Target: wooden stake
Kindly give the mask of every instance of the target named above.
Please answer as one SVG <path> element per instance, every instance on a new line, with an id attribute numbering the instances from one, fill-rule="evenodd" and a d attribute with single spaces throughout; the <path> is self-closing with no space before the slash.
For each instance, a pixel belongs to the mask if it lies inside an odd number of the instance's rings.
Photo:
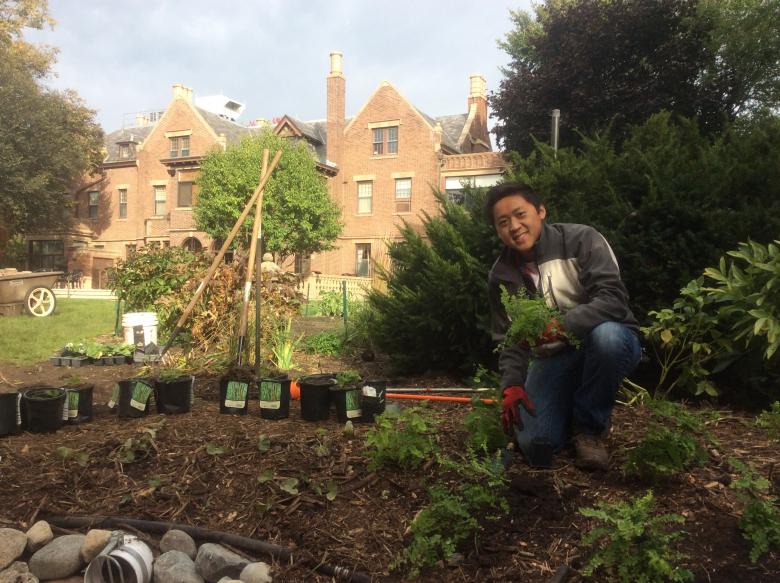
<path id="1" fill-rule="evenodd" d="M 247 203 L 242 212 L 222 246 L 192 298 L 179 319 L 169 339 L 161 351 L 161 356 L 165 354 L 172 344 L 176 337 L 180 332 L 183 325 L 187 320 L 195 305 L 216 271 L 226 252 L 264 188 L 268 180 L 276 166 L 282 154 L 281 150 L 277 152 L 272 160 L 266 176 L 262 179 Z"/>

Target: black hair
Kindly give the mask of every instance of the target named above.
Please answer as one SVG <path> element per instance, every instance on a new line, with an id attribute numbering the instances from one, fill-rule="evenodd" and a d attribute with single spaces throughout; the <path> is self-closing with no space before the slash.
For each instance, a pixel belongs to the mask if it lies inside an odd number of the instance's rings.
<path id="1" fill-rule="evenodd" d="M 494 225 L 493 208 L 502 199 L 511 195 L 520 195 L 538 211 L 543 204 L 541 195 L 526 184 L 517 182 L 507 182 L 491 187 L 487 192 L 483 210 L 485 218 L 490 225 Z"/>

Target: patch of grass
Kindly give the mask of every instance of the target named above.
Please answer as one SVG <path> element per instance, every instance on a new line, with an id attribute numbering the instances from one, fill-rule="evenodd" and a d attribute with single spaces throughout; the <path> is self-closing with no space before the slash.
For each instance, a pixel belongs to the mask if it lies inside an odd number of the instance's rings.
<path id="1" fill-rule="evenodd" d="M 58 299 L 55 312 L 48 317 L 38 318 L 26 315 L 16 316 L 0 316 L 0 363 L 21 365 L 37 363 L 45 360 L 68 342 L 80 339 L 91 338 L 101 334 L 111 333 L 115 322 L 116 306 L 115 301 L 78 299 Z"/>

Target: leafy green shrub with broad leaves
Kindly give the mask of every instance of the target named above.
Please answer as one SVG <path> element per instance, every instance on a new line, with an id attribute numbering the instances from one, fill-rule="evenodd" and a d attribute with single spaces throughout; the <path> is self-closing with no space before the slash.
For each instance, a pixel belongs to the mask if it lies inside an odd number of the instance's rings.
<path id="1" fill-rule="evenodd" d="M 720 259 L 718 266 L 705 269 L 703 275 L 683 288 L 671 308 L 650 312 L 655 321 L 643 330 L 656 351 L 662 370 L 659 387 L 668 392 L 678 385 L 698 394 L 716 395 L 717 391 L 712 381 L 713 375 L 721 375 L 741 390 L 766 398 L 777 398 L 777 383 L 780 378 L 780 273 L 780 241 L 764 245 L 749 241 Z"/>
<path id="2" fill-rule="evenodd" d="M 125 311 L 154 311 L 156 301 L 160 298 L 180 289 L 192 278 L 204 271 L 207 267 L 205 255 L 191 253 L 183 248 L 175 247 L 144 247 L 132 253 L 124 260 L 120 260 L 116 266 L 108 270 L 108 285 L 125 304 Z"/>
<path id="3" fill-rule="evenodd" d="M 367 434 L 365 440 L 370 469 L 392 466 L 407 470 L 419 467 L 436 452 L 437 448 L 432 435 L 437 424 L 429 410 L 423 407 L 410 407 L 402 410 L 398 417 L 385 413 L 376 417 L 376 424 Z"/>
<path id="4" fill-rule="evenodd" d="M 600 503 L 594 508 L 579 509 L 582 515 L 599 521 L 604 526 L 597 526 L 583 536 L 581 544 L 595 548 L 582 571 L 583 576 L 590 577 L 598 573 L 605 573 L 609 580 L 624 583 L 644 583 L 681 582 L 693 580 L 693 574 L 677 564 L 687 558 L 669 546 L 681 533 L 668 533 L 664 526 L 668 524 L 683 524 L 684 518 L 676 514 L 656 515 L 652 513 L 654 498 L 651 491 L 644 496 L 627 502 Z"/>
<path id="5" fill-rule="evenodd" d="M 765 478 L 756 476 L 752 468 L 737 460 L 731 459 L 729 463 L 733 470 L 738 473 L 737 479 L 732 482 L 731 487 L 736 490 L 743 506 L 739 524 L 745 537 L 751 544 L 750 558 L 751 562 L 756 563 L 760 556 L 769 551 L 770 547 L 780 547 L 780 508 L 775 497 L 767 494 L 771 483 Z"/>

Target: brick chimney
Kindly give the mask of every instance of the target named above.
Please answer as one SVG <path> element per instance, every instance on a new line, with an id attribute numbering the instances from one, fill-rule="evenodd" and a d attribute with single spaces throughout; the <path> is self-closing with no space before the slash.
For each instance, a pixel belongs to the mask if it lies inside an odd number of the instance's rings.
<path id="1" fill-rule="evenodd" d="M 343 140 L 345 113 L 345 80 L 342 70 L 342 63 L 343 53 L 333 50 L 330 54 L 330 72 L 327 78 L 327 143 L 326 154 L 327 160 L 338 165 L 341 161 L 341 152 Z"/>
<path id="2" fill-rule="evenodd" d="M 470 134 L 473 139 L 480 140 L 489 145 L 490 141 L 487 125 L 488 116 L 487 112 L 486 81 L 484 76 L 480 74 L 473 74 L 469 76 L 470 84 L 470 88 L 468 100 L 468 110 L 470 115 L 472 107 L 476 108 L 475 116 L 471 127 Z"/>
<path id="3" fill-rule="evenodd" d="M 178 83 L 173 85 L 173 99 L 183 99 L 187 101 L 192 102 L 192 89 L 183 85 L 183 84 Z"/>

